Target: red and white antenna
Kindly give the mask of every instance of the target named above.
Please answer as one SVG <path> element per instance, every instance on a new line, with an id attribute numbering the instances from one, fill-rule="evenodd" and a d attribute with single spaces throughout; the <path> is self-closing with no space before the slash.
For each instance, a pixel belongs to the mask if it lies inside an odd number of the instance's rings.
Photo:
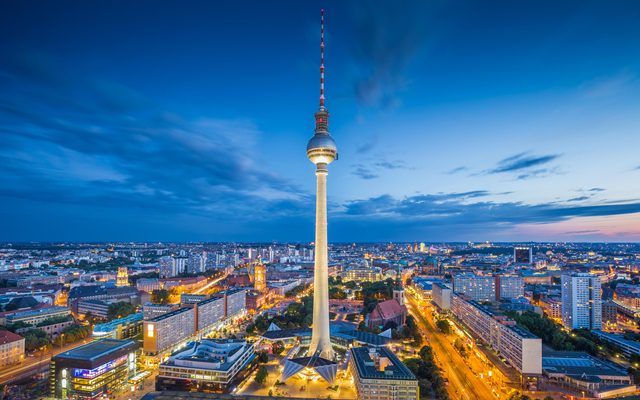
<path id="1" fill-rule="evenodd" d="M 321 56 L 320 65 L 320 109 L 324 109 L 325 96 L 324 95 L 324 9 L 321 9 L 321 28 L 320 51 Z"/>

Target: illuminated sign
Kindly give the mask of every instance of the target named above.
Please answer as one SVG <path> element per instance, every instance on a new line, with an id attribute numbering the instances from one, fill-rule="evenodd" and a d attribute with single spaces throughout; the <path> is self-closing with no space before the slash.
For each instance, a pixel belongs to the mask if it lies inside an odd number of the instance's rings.
<path id="1" fill-rule="evenodd" d="M 147 327 L 147 336 L 149 337 L 153 337 L 154 335 L 154 325 L 152 324 L 148 324 Z"/>
<path id="2" fill-rule="evenodd" d="M 92 379 L 114 368 L 127 362 L 129 356 L 125 355 L 113 360 L 108 362 L 95 368 L 90 370 L 84 369 L 73 369 L 73 376 L 76 377 L 88 379 Z"/>

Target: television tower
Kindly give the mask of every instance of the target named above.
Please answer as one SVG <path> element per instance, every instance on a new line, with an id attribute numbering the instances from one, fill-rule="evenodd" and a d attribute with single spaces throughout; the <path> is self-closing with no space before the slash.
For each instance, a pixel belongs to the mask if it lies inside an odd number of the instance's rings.
<path id="1" fill-rule="evenodd" d="M 315 114 L 315 134 L 309 141 L 307 147 L 307 155 L 311 162 L 316 165 L 316 180 L 317 184 L 316 195 L 315 253 L 314 266 L 314 298 L 312 336 L 308 354 L 311 356 L 316 355 L 329 360 L 333 360 L 334 353 L 330 342 L 328 294 L 328 254 L 327 231 L 326 181 L 328 173 L 328 165 L 338 158 L 337 147 L 333 139 L 328 132 L 328 124 L 329 112 L 325 107 L 324 84 L 324 10 L 321 10 L 320 66 L 320 88 L 319 109 Z"/>

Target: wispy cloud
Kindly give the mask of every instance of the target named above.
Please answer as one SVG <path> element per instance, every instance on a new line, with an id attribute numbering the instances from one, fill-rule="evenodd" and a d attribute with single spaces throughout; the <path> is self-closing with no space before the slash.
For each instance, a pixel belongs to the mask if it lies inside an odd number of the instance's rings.
<path id="1" fill-rule="evenodd" d="M 399 93 L 404 90 L 407 84 L 405 70 L 425 43 L 427 25 L 424 20 L 426 7 L 424 2 L 402 2 L 391 5 L 385 2 L 371 0 L 354 7 L 354 36 L 352 54 L 358 73 L 354 82 L 354 89 L 357 100 L 363 105 L 387 108 L 399 104 Z"/>
<path id="2" fill-rule="evenodd" d="M 353 169 L 352 173 L 357 176 L 363 179 L 368 180 L 374 179 L 379 177 L 379 175 L 362 165 L 356 165 Z"/>
<path id="3" fill-rule="evenodd" d="M 523 152 L 510 157 L 508 157 L 500 161 L 496 167 L 487 172 L 493 174 L 515 172 L 526 170 L 546 164 L 550 163 L 560 157 L 560 155 L 554 154 L 538 156 L 532 155 L 528 152 Z M 541 169 L 536 171 L 542 171 Z"/>
<path id="4" fill-rule="evenodd" d="M 599 217 L 640 213 L 640 203 L 636 202 L 603 203 L 588 205 L 565 205 L 557 203 L 528 204 L 515 202 L 476 201 L 492 194 L 487 191 L 475 191 L 463 193 L 447 193 L 409 196 L 399 199 L 390 195 L 386 195 L 348 202 L 345 206 L 343 218 L 352 218 L 382 219 L 391 224 L 414 225 L 428 224 L 434 226 L 471 226 L 478 225 L 488 229 L 503 229 L 521 224 L 545 224 L 563 221 L 578 217 Z"/>
<path id="5" fill-rule="evenodd" d="M 464 166 L 461 166 L 454 168 L 446 172 L 446 174 L 451 175 L 458 173 L 464 172 L 468 171 L 468 167 Z"/>
<path id="6" fill-rule="evenodd" d="M 360 178 L 368 180 L 378 178 L 382 170 L 389 170 L 410 169 L 403 160 L 386 160 L 381 156 L 379 161 L 372 161 L 367 164 L 358 164 L 352 165 L 352 173 Z"/>

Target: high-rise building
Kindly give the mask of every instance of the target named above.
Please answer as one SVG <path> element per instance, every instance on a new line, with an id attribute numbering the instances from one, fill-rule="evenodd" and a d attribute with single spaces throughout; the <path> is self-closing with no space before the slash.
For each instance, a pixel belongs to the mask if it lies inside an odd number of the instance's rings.
<path id="1" fill-rule="evenodd" d="M 123 266 L 118 268 L 116 282 L 116 286 L 121 287 L 125 286 L 129 286 L 128 274 L 128 270 L 126 266 Z"/>
<path id="2" fill-rule="evenodd" d="M 177 275 L 176 264 L 174 258 L 169 256 L 164 256 L 159 259 L 159 274 L 161 278 L 173 277 Z"/>
<path id="3" fill-rule="evenodd" d="M 309 141 L 307 147 L 307 156 L 316 167 L 316 209 L 315 244 L 314 289 L 313 319 L 312 336 L 309 351 L 310 356 L 318 353 L 321 357 L 332 360 L 334 355 L 330 340 L 329 327 L 328 286 L 328 257 L 327 224 L 326 183 L 329 164 L 338 158 L 336 143 L 330 135 L 328 129 L 329 112 L 325 107 L 324 80 L 324 12 L 322 12 L 321 25 L 321 39 L 320 46 L 321 54 L 320 77 L 320 94 L 319 109 L 315 114 L 315 134 Z"/>
<path id="4" fill-rule="evenodd" d="M 586 273 L 574 273 L 570 274 L 562 274 L 561 279 L 562 305 L 562 317 L 563 325 L 569 329 L 578 329 L 582 328 L 594 330 L 600 330 L 602 327 L 602 318 L 601 285 L 600 277 Z"/>
<path id="5" fill-rule="evenodd" d="M 514 250 L 514 262 L 517 263 L 531 264 L 532 262 L 532 248 L 530 247 L 515 247 Z"/>
<path id="6" fill-rule="evenodd" d="M 458 274 L 453 277 L 453 291 L 457 293 L 462 294 L 476 301 L 491 301 L 495 300 L 496 294 L 496 285 L 495 278 L 489 275 L 485 276 L 472 274 Z"/>
<path id="7" fill-rule="evenodd" d="M 519 298 L 524 296 L 524 278 L 520 276 L 514 275 L 496 275 L 496 299 L 514 299 Z"/>
<path id="8" fill-rule="evenodd" d="M 176 257 L 175 259 L 175 263 L 176 275 L 179 274 L 185 273 L 188 259 L 188 257 Z"/>

